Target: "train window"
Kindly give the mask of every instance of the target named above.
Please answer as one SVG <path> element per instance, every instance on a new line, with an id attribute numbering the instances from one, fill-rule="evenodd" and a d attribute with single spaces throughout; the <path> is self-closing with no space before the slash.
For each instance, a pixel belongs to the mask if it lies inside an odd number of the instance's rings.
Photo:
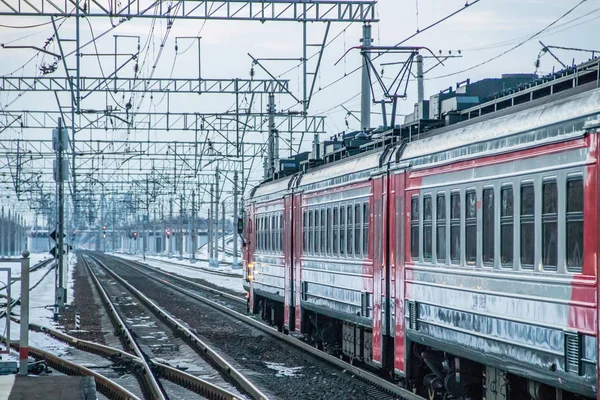
<path id="1" fill-rule="evenodd" d="M 340 252 L 340 256 L 344 256 L 345 255 L 346 243 L 345 237 L 346 221 L 345 214 L 346 216 L 346 209 L 345 205 L 342 205 L 340 209 L 340 225 L 339 223 L 340 229 L 340 241 L 339 246 Z"/>
<path id="2" fill-rule="evenodd" d="M 306 254 L 307 252 L 307 239 L 308 235 L 307 222 L 308 224 L 307 210 L 305 209 L 303 213 L 303 253 Z"/>
<path id="3" fill-rule="evenodd" d="M 362 229 L 361 225 L 362 221 L 361 212 L 361 203 L 355 203 L 354 210 L 355 225 L 354 234 L 354 249 L 356 257 L 361 257 L 362 253 L 361 252 L 361 233 Z"/>
<path id="4" fill-rule="evenodd" d="M 264 235 L 265 231 L 265 217 L 260 217 L 259 221 L 260 225 L 259 230 L 260 228 L 259 235 L 260 241 L 259 250 L 262 251 L 264 250 L 265 246 L 265 239 Z"/>
<path id="5" fill-rule="evenodd" d="M 351 204 L 347 206 L 347 233 L 346 237 L 347 251 L 346 253 L 348 257 L 352 257 L 353 255 L 353 231 L 354 227 L 353 214 L 353 208 Z"/>
<path id="6" fill-rule="evenodd" d="M 314 248 L 314 226 L 315 228 L 314 219 L 314 210 L 309 210 L 309 235 L 308 252 L 309 254 L 313 254 Z"/>
<path id="7" fill-rule="evenodd" d="M 432 257 L 432 200 L 431 195 L 427 195 L 423 197 L 423 256 L 425 261 L 431 261 Z"/>
<path id="8" fill-rule="evenodd" d="M 512 268 L 513 258 L 513 250 L 514 234 L 513 227 L 514 223 L 513 218 L 514 218 L 513 189 L 512 187 L 502 187 L 501 192 L 501 227 L 500 234 L 501 236 L 500 241 L 501 263 L 503 267 Z"/>
<path id="9" fill-rule="evenodd" d="M 257 218 L 257 249 L 259 252 L 262 251 L 262 217 L 258 217 L 260 218 Z"/>
<path id="10" fill-rule="evenodd" d="M 521 186 L 521 212 L 520 216 L 521 230 L 520 235 L 521 247 L 520 258 L 523 269 L 533 269 L 535 245 L 535 223 L 534 219 L 535 209 L 535 193 L 533 184 L 528 183 Z"/>
<path id="11" fill-rule="evenodd" d="M 325 208 L 320 209 L 321 223 L 321 251 L 320 249 L 321 256 L 325 256 L 326 238 L 327 233 L 326 229 L 327 221 L 325 217 Z"/>
<path id="12" fill-rule="evenodd" d="M 332 252 L 332 247 L 331 243 L 332 239 L 332 224 L 331 207 L 328 207 L 326 213 L 327 232 L 326 237 L 327 235 L 326 242 L 326 251 L 327 255 L 331 256 Z"/>
<path id="13" fill-rule="evenodd" d="M 567 181 L 567 199 L 566 222 L 566 256 L 567 270 L 570 272 L 582 272 L 583 267 L 584 233 L 584 204 L 583 200 L 584 198 L 583 181 L 582 177 L 569 177 Z"/>
<path id="14" fill-rule="evenodd" d="M 413 196 L 411 200 L 411 257 L 414 259 L 418 259 L 419 255 L 419 196 Z"/>
<path id="15" fill-rule="evenodd" d="M 477 199 L 475 190 L 466 191 L 465 204 L 466 217 L 465 222 L 465 255 L 467 264 L 476 264 L 477 248 Z"/>
<path id="16" fill-rule="evenodd" d="M 277 215 L 273 215 L 271 222 L 271 235 L 272 239 L 271 248 L 272 252 L 279 251 L 279 247 L 278 243 L 279 239 L 277 237 L 277 228 L 279 224 L 277 220 L 279 218 Z"/>
<path id="17" fill-rule="evenodd" d="M 460 255 L 461 251 L 460 240 L 460 215 L 461 211 L 460 198 L 460 193 L 456 192 L 451 194 L 450 209 L 450 256 L 452 262 L 456 264 L 460 263 Z"/>
<path id="18" fill-rule="evenodd" d="M 557 229 L 558 221 L 558 201 L 557 184 L 555 180 L 548 180 L 543 182 L 542 191 L 542 260 L 543 268 L 549 270 L 556 270 L 557 266 L 557 251 L 558 241 L 557 237 L 558 233 Z"/>
<path id="19" fill-rule="evenodd" d="M 261 237 L 260 238 L 261 232 L 261 222 L 259 217 L 256 217 L 256 221 L 255 225 L 256 229 L 255 228 L 256 240 L 256 251 L 258 252 L 260 251 Z"/>
<path id="20" fill-rule="evenodd" d="M 369 258 L 369 223 L 370 215 L 369 206 L 369 202 L 365 202 L 363 205 L 363 238 L 362 253 L 364 258 Z"/>
<path id="21" fill-rule="evenodd" d="M 319 254 L 320 249 L 321 227 L 321 221 L 320 214 L 318 209 L 316 209 L 315 212 L 315 238 L 313 252 L 315 255 Z"/>
<path id="22" fill-rule="evenodd" d="M 278 236 L 279 240 L 279 249 L 282 253 L 283 251 L 283 214 L 280 214 L 279 217 L 279 232 Z"/>
<path id="23" fill-rule="evenodd" d="M 482 259 L 483 263 L 489 265 L 494 263 L 495 255 L 494 248 L 495 244 L 494 225 L 495 221 L 494 200 L 494 188 L 485 188 L 482 193 Z"/>
<path id="24" fill-rule="evenodd" d="M 335 206 L 333 210 L 333 233 L 332 237 L 333 241 L 333 255 L 336 257 L 340 256 L 339 255 L 339 240 L 338 236 L 339 228 L 339 206 Z"/>
<path id="25" fill-rule="evenodd" d="M 436 208 L 436 258 L 439 263 L 446 263 L 446 198 L 444 193 L 437 195 Z"/>

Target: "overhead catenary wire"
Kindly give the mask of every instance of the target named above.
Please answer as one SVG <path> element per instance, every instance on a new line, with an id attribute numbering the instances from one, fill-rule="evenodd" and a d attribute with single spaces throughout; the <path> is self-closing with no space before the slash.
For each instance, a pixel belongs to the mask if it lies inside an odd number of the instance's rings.
<path id="1" fill-rule="evenodd" d="M 519 43 L 495 56 L 464 69 L 450 73 L 441 75 L 434 77 L 425 78 L 425 80 L 433 80 L 450 77 L 467 72 L 480 67 L 496 60 L 502 57 L 519 48 L 531 40 L 535 38 L 557 23 L 588 0 L 582 0 L 566 12 L 559 17 L 543 28 Z"/>

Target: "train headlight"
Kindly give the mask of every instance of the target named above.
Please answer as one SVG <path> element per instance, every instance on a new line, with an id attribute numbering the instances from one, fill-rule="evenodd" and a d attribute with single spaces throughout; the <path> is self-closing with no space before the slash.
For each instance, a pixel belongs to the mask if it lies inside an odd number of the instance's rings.
<path id="1" fill-rule="evenodd" d="M 253 279 L 253 272 L 254 264 L 251 262 L 250 261 L 247 265 L 247 277 L 248 281 L 252 281 Z"/>

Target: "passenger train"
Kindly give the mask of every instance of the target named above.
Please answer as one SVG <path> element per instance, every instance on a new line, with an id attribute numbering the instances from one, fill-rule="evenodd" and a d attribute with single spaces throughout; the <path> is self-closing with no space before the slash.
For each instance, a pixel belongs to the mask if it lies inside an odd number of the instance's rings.
<path id="1" fill-rule="evenodd" d="M 472 109 L 462 112 L 462 121 L 415 136 L 380 141 L 381 145 L 364 146 L 358 154 L 261 183 L 249 194 L 244 215 L 244 283 L 248 292 L 249 310 L 285 331 L 295 333 L 328 352 L 393 374 L 400 384 L 430 399 L 547 399 L 598 398 L 598 328 L 599 174 L 600 93 L 597 66 L 592 79 L 569 78 L 570 86 L 547 83 L 483 104 L 475 117 Z M 534 95 L 546 85 L 551 87 L 549 95 Z M 484 113 L 489 104 L 495 104 L 493 112 Z M 519 105 L 519 94 L 530 97 Z"/>

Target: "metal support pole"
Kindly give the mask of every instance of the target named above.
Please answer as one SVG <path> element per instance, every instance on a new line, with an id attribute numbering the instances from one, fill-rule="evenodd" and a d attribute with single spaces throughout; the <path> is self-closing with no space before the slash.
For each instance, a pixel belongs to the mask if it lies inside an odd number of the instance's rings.
<path id="1" fill-rule="evenodd" d="M 12 238 L 11 240 L 12 234 L 12 216 L 10 208 L 8 211 L 7 220 L 7 226 L 8 224 L 7 233 L 7 254 L 9 257 L 12 256 Z"/>
<path id="2" fill-rule="evenodd" d="M 214 209 L 213 222 L 214 226 L 213 249 L 213 257 L 214 267 L 218 269 L 219 263 L 219 259 L 218 250 L 219 252 L 218 243 L 218 233 L 219 205 L 220 199 L 219 192 L 220 188 L 219 181 L 219 169 L 217 165 L 215 173 L 215 180 L 214 203 L 215 205 Z"/>
<path id="3" fill-rule="evenodd" d="M 5 245 L 6 239 L 8 236 L 6 229 L 4 206 L 3 205 L 1 209 L 0 224 L 0 257 L 5 257 L 6 255 L 5 250 Z"/>
<path id="4" fill-rule="evenodd" d="M 149 184 L 148 177 L 146 177 L 146 205 L 145 203 L 146 212 L 144 216 L 143 227 L 144 230 L 143 235 L 142 248 L 143 246 L 143 260 L 146 260 L 146 250 L 148 239 L 148 233 L 149 211 Z"/>
<path id="5" fill-rule="evenodd" d="M 238 238 L 237 229 L 238 207 L 238 170 L 234 171 L 233 192 L 233 250 L 232 269 L 239 269 L 238 252 Z"/>
<path id="6" fill-rule="evenodd" d="M 274 115 L 276 110 L 275 103 L 275 98 L 273 94 L 269 94 L 268 99 L 268 103 L 267 110 L 269 117 L 269 126 L 268 149 L 268 168 L 267 166 L 268 176 L 265 178 L 270 178 L 274 179 L 279 156 L 278 151 L 279 147 L 277 131 L 275 127 L 275 122 Z"/>
<path id="7" fill-rule="evenodd" d="M 57 191 L 57 205 L 58 209 L 57 216 L 56 242 L 57 264 L 57 279 L 55 293 L 55 303 L 54 318 L 57 319 L 60 310 L 61 312 L 66 302 L 66 291 L 64 263 L 64 210 L 64 167 L 63 165 L 64 161 L 63 157 L 64 145 L 67 141 L 65 136 L 66 134 L 66 129 L 63 129 L 61 117 L 58 121 L 58 128 L 56 138 L 56 145 L 55 149 L 57 154 L 56 165 Z"/>
<path id="8" fill-rule="evenodd" d="M 416 56 L 417 70 L 418 95 L 418 101 L 419 103 L 423 101 L 424 99 L 424 83 L 423 79 L 424 75 L 423 70 L 423 56 L 419 54 L 419 55 Z"/>
<path id="9" fill-rule="evenodd" d="M 191 231 L 190 233 L 191 241 L 190 263 L 195 263 L 196 261 L 196 238 L 195 215 L 195 190 L 192 190 L 192 194 L 191 225 Z"/>
<path id="10" fill-rule="evenodd" d="M 366 58 L 371 56 L 364 53 L 362 63 L 361 95 L 361 129 L 365 130 L 369 129 L 371 124 L 370 119 L 371 108 L 370 90 L 369 69 L 368 71 L 369 66 Z M 363 27 L 362 47 L 371 47 L 371 25 L 365 24 Z"/>
<path id="11" fill-rule="evenodd" d="M 103 229 L 105 225 L 104 216 L 104 186 L 102 186 L 102 192 L 100 202 L 100 222 L 102 234 L 102 236 L 100 244 L 100 250 L 106 252 L 106 247 L 104 235 L 105 233 L 104 229 Z"/>
<path id="12" fill-rule="evenodd" d="M 210 184 L 210 203 L 209 207 L 208 228 L 208 252 L 209 266 L 214 266 L 213 253 L 213 221 L 212 221 L 214 214 L 214 184 Z"/>
<path id="13" fill-rule="evenodd" d="M 222 204 L 222 251 L 221 260 L 224 260 L 225 258 L 225 201 L 223 201 Z"/>
<path id="14" fill-rule="evenodd" d="M 211 222 L 212 214 L 212 183 L 211 185 L 211 191 L 209 208 L 208 212 L 207 227 L 207 245 L 209 266 L 212 266 L 213 263 L 212 258 L 212 220 Z"/>
<path id="15" fill-rule="evenodd" d="M 21 265 L 21 296 L 20 311 L 21 309 L 20 322 L 19 359 L 19 375 L 28 375 L 28 351 L 29 311 L 29 272 L 30 266 L 29 251 L 25 250 L 22 254 Z"/>
<path id="16" fill-rule="evenodd" d="M 179 259 L 183 261 L 183 205 L 184 197 L 182 194 L 180 197 L 180 235 L 179 239 L 180 247 L 180 254 Z"/>
<path id="17" fill-rule="evenodd" d="M 114 197 L 111 196 L 112 202 L 112 210 L 113 208 L 112 215 L 112 251 L 115 252 L 116 250 L 116 235 L 115 231 L 116 223 L 116 202 L 114 201 Z"/>

